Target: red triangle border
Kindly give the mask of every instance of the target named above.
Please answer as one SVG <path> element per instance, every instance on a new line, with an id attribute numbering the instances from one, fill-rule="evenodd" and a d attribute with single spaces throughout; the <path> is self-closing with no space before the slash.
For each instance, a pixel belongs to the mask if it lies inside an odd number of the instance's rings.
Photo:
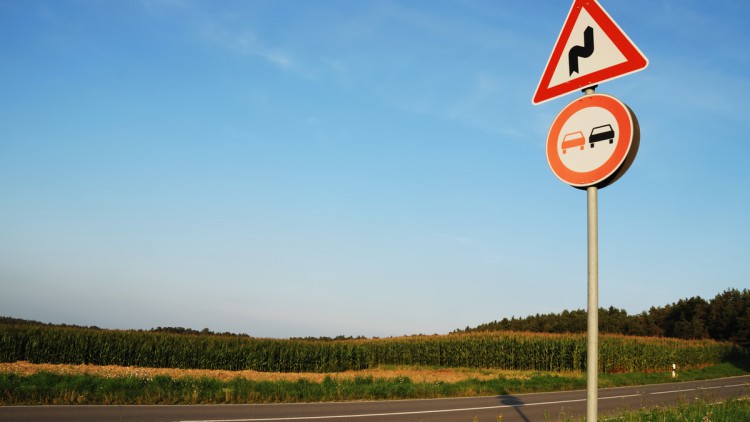
<path id="1" fill-rule="evenodd" d="M 648 66 L 648 60 L 596 0 L 574 0 L 573 4 L 554 47 L 531 102 L 536 105 L 559 97 L 571 92 L 591 86 L 642 70 Z M 584 8 L 625 57 L 625 62 L 584 75 L 552 87 L 549 86 L 554 72 L 563 55 L 564 49 L 581 12 Z"/>

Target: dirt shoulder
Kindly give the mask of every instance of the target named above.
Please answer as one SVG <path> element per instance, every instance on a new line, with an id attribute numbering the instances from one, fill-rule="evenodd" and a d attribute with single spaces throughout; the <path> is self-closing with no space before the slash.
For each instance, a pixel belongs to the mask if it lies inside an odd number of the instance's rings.
<path id="1" fill-rule="evenodd" d="M 142 378 L 151 378 L 155 376 L 168 376 L 174 378 L 190 377 L 195 378 L 207 377 L 226 381 L 237 378 L 259 381 L 277 381 L 281 380 L 292 381 L 303 379 L 315 382 L 320 382 L 327 376 L 337 379 L 346 380 L 353 379 L 357 376 L 390 379 L 408 377 L 414 382 L 440 382 L 453 383 L 469 379 L 489 380 L 502 376 L 506 378 L 526 379 L 531 376 L 533 372 L 521 371 L 510 371 L 486 369 L 442 368 L 438 369 L 403 367 L 394 367 L 378 368 L 359 371 L 351 371 L 332 373 L 280 373 L 260 372 L 248 370 L 242 371 L 208 370 L 135 367 L 56 364 L 35 364 L 24 361 L 20 361 L 12 363 L 0 363 L 0 373 L 13 373 L 21 375 L 29 375 L 39 372 L 48 372 L 60 374 L 87 374 L 111 378 L 132 376 Z"/>

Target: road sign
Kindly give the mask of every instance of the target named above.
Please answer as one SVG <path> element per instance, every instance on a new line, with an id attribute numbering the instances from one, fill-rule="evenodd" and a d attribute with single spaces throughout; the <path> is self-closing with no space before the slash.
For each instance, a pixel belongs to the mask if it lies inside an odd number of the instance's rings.
<path id="1" fill-rule="evenodd" d="M 596 0 L 574 0 L 573 4 L 557 40 L 532 100 L 534 105 L 559 97 L 568 93 L 639 71 L 647 67 L 648 60 Z"/>
<path id="2" fill-rule="evenodd" d="M 562 181 L 577 188 L 586 188 L 592 186 L 602 188 L 619 179 L 631 165 L 637 153 L 640 140 L 640 132 L 637 120 L 631 109 L 612 96 L 601 94 L 592 94 L 583 96 L 567 105 L 555 119 L 548 134 L 546 148 L 548 162 L 553 173 Z"/>

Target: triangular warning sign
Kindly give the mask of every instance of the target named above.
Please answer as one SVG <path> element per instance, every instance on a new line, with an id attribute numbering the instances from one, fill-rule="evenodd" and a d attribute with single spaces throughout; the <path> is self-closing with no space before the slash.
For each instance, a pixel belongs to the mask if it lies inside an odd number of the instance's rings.
<path id="1" fill-rule="evenodd" d="M 554 47 L 538 86 L 532 100 L 532 104 L 538 104 L 561 96 L 571 92 L 642 70 L 648 65 L 648 60 L 596 0 L 574 0 L 573 4 Z"/>

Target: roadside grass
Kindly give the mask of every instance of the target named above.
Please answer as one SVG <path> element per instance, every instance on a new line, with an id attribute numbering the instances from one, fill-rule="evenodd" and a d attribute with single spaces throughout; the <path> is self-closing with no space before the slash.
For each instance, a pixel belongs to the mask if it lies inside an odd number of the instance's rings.
<path id="1" fill-rule="evenodd" d="M 599 384 L 600 388 L 653 384 L 671 382 L 691 381 L 745 375 L 750 374 L 750 360 L 736 361 L 726 362 L 701 368 L 697 368 L 682 370 L 678 369 L 675 379 L 671 377 L 671 372 L 630 373 L 610 374 L 599 374 Z"/>
<path id="2" fill-rule="evenodd" d="M 224 381 L 208 377 L 196 378 L 191 377 L 173 378 L 168 376 L 140 377 L 130 376 L 109 378 L 85 374 L 58 374 L 44 371 L 29 375 L 0 372 L 0 405 L 71 404 L 189 404 L 238 403 L 277 403 L 432 398 L 514 394 L 581 389 L 586 388 L 586 373 L 530 372 L 523 377 L 501 375 L 489 380 L 470 379 L 456 382 L 413 382 L 410 377 L 378 378 L 370 376 L 358 376 L 351 379 L 338 379 L 328 375 L 320 383 L 300 378 L 296 381 L 257 381 L 240 378 Z M 745 375 L 750 373 L 750 362 L 729 362 L 697 369 L 679 371 L 677 378 L 672 378 L 670 372 L 645 373 L 599 374 L 601 388 L 620 386 L 675 382 Z"/>
<path id="3" fill-rule="evenodd" d="M 598 421 L 615 422 L 722 422 L 750 421 L 750 398 L 733 398 L 723 401 L 715 401 L 705 398 L 692 401 L 682 401 L 673 406 L 665 406 L 632 410 L 626 409 L 615 414 L 599 415 Z M 561 418 L 562 422 L 585 422 L 585 415 L 577 418 Z"/>
<path id="4" fill-rule="evenodd" d="M 689 403 L 683 402 L 674 407 L 647 409 L 643 409 L 622 414 L 615 417 L 611 417 L 599 420 L 628 422 L 643 421 L 656 421 L 671 422 L 694 421 L 746 421 L 750 420 L 750 400 L 744 399 L 731 399 L 723 402 L 712 402 L 705 400 L 701 400 Z"/>

